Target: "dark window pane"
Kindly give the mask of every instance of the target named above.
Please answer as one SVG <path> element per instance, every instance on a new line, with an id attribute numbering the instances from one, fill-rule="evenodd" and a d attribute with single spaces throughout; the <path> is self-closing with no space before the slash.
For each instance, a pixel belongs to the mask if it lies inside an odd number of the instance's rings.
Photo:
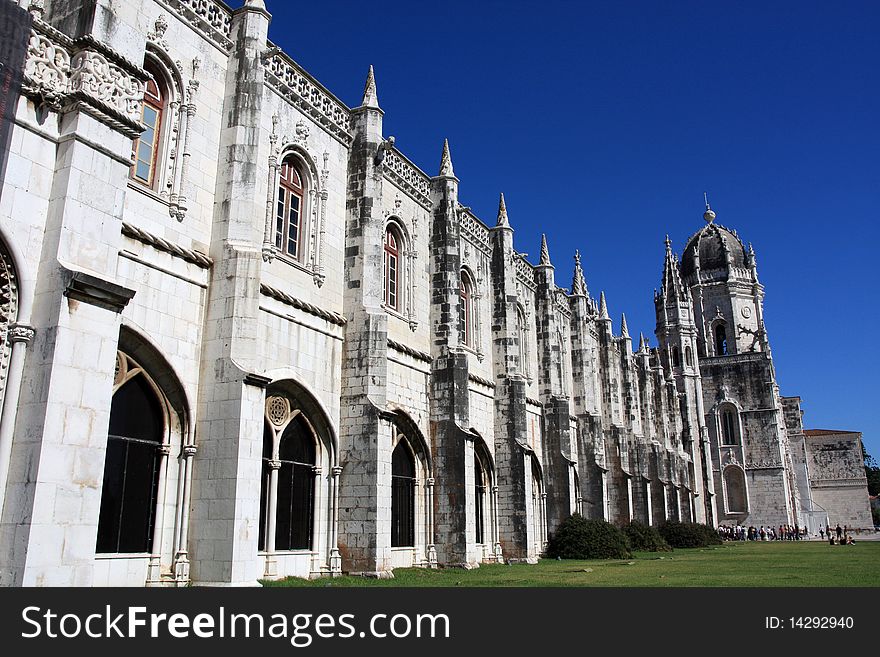
<path id="1" fill-rule="evenodd" d="M 123 385 L 115 394 L 112 401 L 109 432 L 110 436 L 118 436 L 161 443 L 163 439 L 164 426 L 162 409 L 154 391 L 145 377 L 139 374 Z"/>
<path id="2" fill-rule="evenodd" d="M 393 452 L 392 459 L 392 547 L 414 545 L 415 507 L 415 463 L 405 440 L 401 439 Z"/>
<path id="3" fill-rule="evenodd" d="M 281 460 L 311 465 L 315 465 L 315 443 L 310 431 L 301 416 L 297 416 L 287 427 L 281 437 L 279 455 Z"/>
<path id="4" fill-rule="evenodd" d="M 127 441 L 111 439 L 108 442 L 105 463 L 96 551 L 100 553 L 112 553 L 118 551 L 118 538 L 121 510 L 122 510 L 127 446 Z"/>
<path id="5" fill-rule="evenodd" d="M 259 523 L 258 550 L 266 550 L 266 535 L 268 506 L 269 484 L 270 470 L 268 458 L 262 459 L 262 471 L 260 501 L 260 518 Z"/>
<path id="6" fill-rule="evenodd" d="M 113 397 L 111 405 L 110 427 L 106 453 L 96 550 L 100 553 L 109 552 L 132 553 L 149 552 L 151 548 L 158 484 L 158 447 L 164 436 L 164 419 L 161 407 L 155 393 L 143 375 L 138 374 L 119 389 Z"/>

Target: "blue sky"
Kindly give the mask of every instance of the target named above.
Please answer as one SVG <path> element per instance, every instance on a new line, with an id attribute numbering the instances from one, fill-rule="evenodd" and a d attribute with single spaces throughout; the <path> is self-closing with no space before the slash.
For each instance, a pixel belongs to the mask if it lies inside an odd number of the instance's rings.
<path id="1" fill-rule="evenodd" d="M 574 248 L 580 249 L 591 294 L 605 290 L 617 332 L 620 312 L 626 312 L 630 332 L 654 335 L 653 289 L 660 284 L 664 236 L 668 233 L 679 253 L 690 235 L 702 226 L 703 192 L 707 190 L 718 222 L 735 229 L 757 251 L 759 276 L 766 289 L 765 316 L 782 394 L 802 396 L 806 427 L 862 430 L 868 451 L 880 460 L 880 416 L 878 412 L 878 293 L 880 156 L 880 3 L 874 2 L 459 2 L 352 2 L 292 3 L 268 0 L 271 39 L 351 107 L 359 104 L 368 65 L 374 64 L 386 135 L 394 135 L 401 150 L 431 176 L 437 172 L 443 139 L 448 137 L 462 201 L 488 223 L 494 220 L 499 192 L 504 191 L 518 249 L 537 257 L 541 233 L 546 231 L 559 285 L 570 286 Z"/>

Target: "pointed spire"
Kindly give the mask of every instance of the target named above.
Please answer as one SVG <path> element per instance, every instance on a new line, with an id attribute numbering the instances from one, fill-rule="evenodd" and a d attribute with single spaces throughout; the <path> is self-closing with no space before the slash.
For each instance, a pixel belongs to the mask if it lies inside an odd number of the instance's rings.
<path id="1" fill-rule="evenodd" d="M 575 266 L 572 283 L 572 294 L 579 296 L 589 296 L 587 290 L 584 274 L 581 265 L 581 261 L 579 251 L 576 249 L 575 258 Z"/>
<path id="2" fill-rule="evenodd" d="M 661 294 L 666 298 L 666 302 L 674 301 L 678 301 L 684 297 L 684 291 L 680 276 L 679 266 L 677 258 L 672 250 L 671 241 L 667 235 L 665 242 L 665 253 L 663 277 L 662 281 Z"/>
<path id="3" fill-rule="evenodd" d="M 496 226 L 510 226 L 509 222 L 507 210 L 504 195 L 503 193 L 500 193 L 499 206 L 497 219 Z"/>
<path id="4" fill-rule="evenodd" d="M 607 305 L 605 295 L 603 290 L 600 294 L 600 299 L 599 318 L 603 320 L 610 320 L 610 317 L 608 313 Z"/>
<path id="5" fill-rule="evenodd" d="M 362 107 L 379 108 L 373 65 L 370 65 L 368 74 L 364 90 L 362 103 L 361 104 Z"/>
<path id="6" fill-rule="evenodd" d="M 621 337 L 630 338 L 625 313 L 622 313 L 621 320 Z"/>
<path id="7" fill-rule="evenodd" d="M 542 233 L 542 238 L 540 254 L 540 265 L 551 265 L 550 260 L 546 237 L 546 235 Z"/>
<path id="8" fill-rule="evenodd" d="M 641 332 L 640 331 L 639 348 L 639 352 L 645 352 L 648 348 L 646 339 L 643 333 Z"/>
<path id="9" fill-rule="evenodd" d="M 448 139 L 444 139 L 444 143 L 441 158 L 439 173 L 440 176 L 449 177 L 454 177 L 454 172 L 448 143 Z"/>

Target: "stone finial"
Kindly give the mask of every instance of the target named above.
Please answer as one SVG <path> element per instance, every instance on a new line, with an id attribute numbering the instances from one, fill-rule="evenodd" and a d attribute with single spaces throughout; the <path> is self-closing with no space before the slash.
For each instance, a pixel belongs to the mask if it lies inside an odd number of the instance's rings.
<path id="1" fill-rule="evenodd" d="M 497 219 L 496 226 L 509 226 L 509 219 L 504 196 L 503 191 L 500 195 L 499 204 L 498 214 Z"/>
<path id="2" fill-rule="evenodd" d="M 603 290 L 600 294 L 600 299 L 599 318 L 603 320 L 610 320 L 605 295 Z"/>
<path id="3" fill-rule="evenodd" d="M 252 7 L 265 11 L 266 7 L 264 0 L 245 0 L 245 6 Z"/>
<path id="4" fill-rule="evenodd" d="M 447 139 L 444 139 L 444 143 L 441 158 L 439 173 L 440 176 L 450 177 L 454 177 L 454 171 L 451 159 L 449 147 Z"/>
<path id="5" fill-rule="evenodd" d="M 705 221 L 709 224 L 713 222 L 716 217 L 716 213 L 712 210 L 708 201 L 708 197 L 706 192 L 704 192 L 705 210 L 703 217 Z"/>
<path id="6" fill-rule="evenodd" d="M 546 237 L 546 235 L 542 233 L 542 239 L 540 253 L 540 265 L 551 265 L 550 260 Z"/>
<path id="7" fill-rule="evenodd" d="M 572 283 L 572 294 L 579 296 L 588 296 L 586 284 L 581 264 L 579 250 L 576 250 L 575 257 L 575 266 Z"/>
<path id="8" fill-rule="evenodd" d="M 366 81 L 361 106 L 379 109 L 373 65 L 370 65 L 368 75 Z"/>
<path id="9" fill-rule="evenodd" d="M 630 338 L 625 313 L 622 313 L 621 320 L 621 337 L 626 338 Z"/>
<path id="10" fill-rule="evenodd" d="M 639 345 L 639 352 L 643 352 L 647 351 L 647 344 L 646 339 L 644 335 L 644 333 L 640 332 Z"/>

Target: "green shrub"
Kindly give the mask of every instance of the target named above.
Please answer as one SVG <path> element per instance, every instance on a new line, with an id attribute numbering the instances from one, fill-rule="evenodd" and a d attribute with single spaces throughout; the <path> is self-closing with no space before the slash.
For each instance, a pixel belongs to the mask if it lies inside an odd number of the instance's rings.
<path id="1" fill-rule="evenodd" d="M 619 559 L 631 557 L 627 538 L 621 530 L 605 521 L 586 519 L 578 514 L 574 514 L 563 522 L 551 537 L 548 546 L 548 556 L 552 558 L 575 559 Z"/>
<path id="2" fill-rule="evenodd" d="M 672 547 L 667 542 L 660 534 L 657 529 L 634 520 L 623 527 L 623 532 L 628 539 L 631 549 L 637 551 L 660 552 L 672 551 Z"/>
<path id="3" fill-rule="evenodd" d="M 673 521 L 668 521 L 659 527 L 659 532 L 669 545 L 675 548 L 684 548 L 705 547 L 713 545 L 719 545 L 723 542 L 715 529 L 704 524 Z"/>

